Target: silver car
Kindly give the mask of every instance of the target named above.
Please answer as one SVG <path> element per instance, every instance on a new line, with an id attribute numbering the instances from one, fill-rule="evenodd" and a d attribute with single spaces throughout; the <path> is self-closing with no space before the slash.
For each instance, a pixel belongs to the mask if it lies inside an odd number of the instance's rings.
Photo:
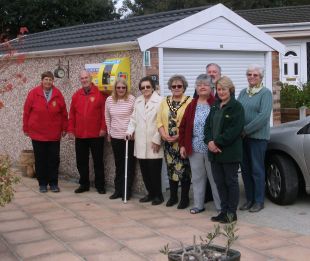
<path id="1" fill-rule="evenodd" d="M 308 194 L 310 194 L 310 116 L 302 120 L 285 123 L 271 128 L 271 135 L 266 154 L 266 186 L 267 194 L 271 201 L 277 204 L 284 205 L 293 203 L 296 200 L 299 190 L 305 189 Z"/>

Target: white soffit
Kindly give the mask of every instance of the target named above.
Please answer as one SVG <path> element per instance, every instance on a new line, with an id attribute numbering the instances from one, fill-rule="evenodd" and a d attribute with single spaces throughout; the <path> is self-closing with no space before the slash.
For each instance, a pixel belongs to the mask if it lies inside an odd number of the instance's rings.
<path id="1" fill-rule="evenodd" d="M 261 30 L 247 21 L 220 3 L 214 6 L 169 25 L 139 38 L 138 39 L 139 45 L 142 52 L 152 47 L 157 47 L 166 42 L 209 22 L 219 17 L 223 17 L 243 30 L 248 33 L 253 37 L 260 41 L 264 44 L 270 47 L 271 49 L 283 54 L 285 51 L 285 46 L 270 36 L 265 33 Z"/>

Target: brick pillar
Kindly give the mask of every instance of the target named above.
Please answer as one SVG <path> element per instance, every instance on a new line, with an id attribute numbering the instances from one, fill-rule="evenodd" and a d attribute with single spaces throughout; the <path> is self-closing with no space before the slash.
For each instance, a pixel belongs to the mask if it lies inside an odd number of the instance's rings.
<path id="1" fill-rule="evenodd" d="M 279 79 L 280 74 L 279 63 L 279 53 L 277 52 L 273 52 L 272 55 L 272 79 L 273 87 L 272 85 L 273 95 L 273 121 L 274 125 L 279 125 L 281 122 L 280 101 L 280 91 L 281 87 Z"/>
<path id="2" fill-rule="evenodd" d="M 156 47 L 149 49 L 150 52 L 151 66 L 148 66 L 145 68 L 146 76 L 149 75 L 154 75 L 154 74 L 158 75 L 159 73 L 159 67 L 158 52 L 158 48 L 154 48 Z"/>

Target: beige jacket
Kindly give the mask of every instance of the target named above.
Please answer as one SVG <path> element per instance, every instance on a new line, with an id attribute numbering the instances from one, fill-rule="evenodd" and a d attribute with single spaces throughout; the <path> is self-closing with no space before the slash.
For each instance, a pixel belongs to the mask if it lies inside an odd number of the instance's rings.
<path id="1" fill-rule="evenodd" d="M 135 101 L 134 110 L 131 116 L 126 134 L 134 134 L 135 140 L 135 150 L 134 155 L 139 159 L 155 159 L 163 157 L 163 148 L 161 147 L 158 153 L 154 153 L 151 147 L 152 142 L 156 144 L 161 145 L 161 137 L 158 131 L 156 121 L 157 113 L 159 109 L 163 97 L 159 96 L 155 90 L 146 105 L 145 100 L 143 95 L 139 96 Z"/>

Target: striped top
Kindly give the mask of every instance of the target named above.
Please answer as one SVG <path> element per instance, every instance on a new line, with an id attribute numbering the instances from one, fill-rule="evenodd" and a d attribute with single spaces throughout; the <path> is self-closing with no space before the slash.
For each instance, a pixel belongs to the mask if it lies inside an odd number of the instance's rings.
<path id="1" fill-rule="evenodd" d="M 122 99 L 116 100 L 118 101 L 114 102 L 111 96 L 108 97 L 105 104 L 105 117 L 107 128 L 108 134 L 113 138 L 120 139 L 124 139 L 126 134 L 127 129 L 130 119 L 130 117 L 133 111 L 135 99 L 135 97 L 131 95 L 129 95 L 127 100 Z"/>
<path id="2" fill-rule="evenodd" d="M 269 140 L 270 136 L 270 118 L 272 110 L 272 94 L 270 90 L 264 87 L 257 93 L 250 97 L 246 90 L 246 88 L 241 91 L 239 95 L 238 100 L 243 106 L 245 114 L 245 122 L 244 131 L 249 138 Z"/>

